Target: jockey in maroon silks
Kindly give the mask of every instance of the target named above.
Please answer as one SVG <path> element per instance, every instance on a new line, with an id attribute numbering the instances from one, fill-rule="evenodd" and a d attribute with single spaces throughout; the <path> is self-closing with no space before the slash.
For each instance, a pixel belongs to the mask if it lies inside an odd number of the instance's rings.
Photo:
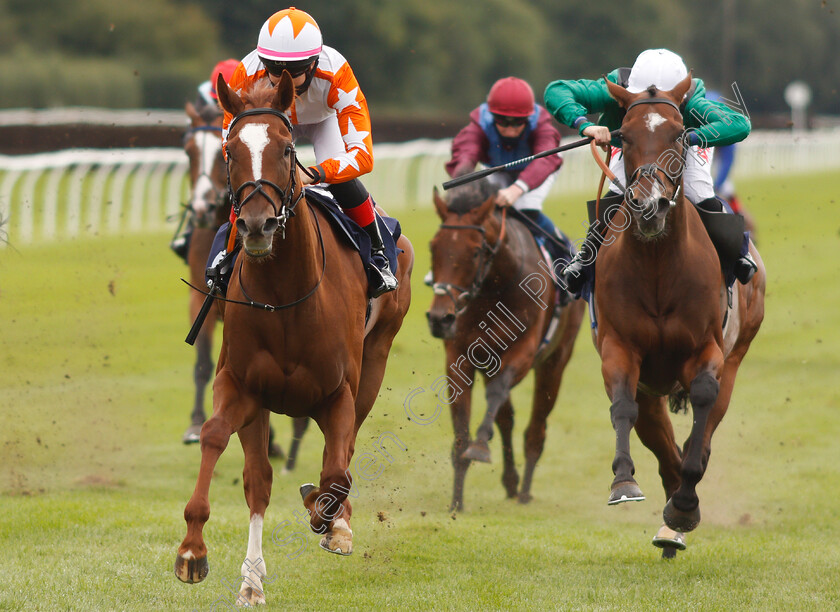
<path id="1" fill-rule="evenodd" d="M 506 164 L 559 146 L 561 135 L 554 125 L 551 115 L 541 106 L 536 103 L 532 87 L 523 80 L 513 77 L 499 79 L 492 87 L 486 101 L 470 113 L 470 123 L 455 136 L 452 145 L 452 156 L 445 166 L 447 173 L 453 177 L 472 171 L 478 163 L 491 167 Z M 545 246 L 554 260 L 562 259 L 564 264 L 572 257 L 571 243 L 555 226 L 551 219 L 542 212 L 542 204 L 555 180 L 563 159 L 559 153 L 514 166 L 509 170 L 496 173 L 488 178 L 498 186 L 497 205 L 511 206 L 525 215 L 532 222 L 526 224 L 540 244 Z"/>

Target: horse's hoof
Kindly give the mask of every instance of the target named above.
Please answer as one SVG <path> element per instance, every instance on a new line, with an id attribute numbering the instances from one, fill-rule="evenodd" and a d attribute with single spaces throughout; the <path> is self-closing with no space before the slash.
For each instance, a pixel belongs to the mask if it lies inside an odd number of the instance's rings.
<path id="1" fill-rule="evenodd" d="M 185 444 L 189 444 L 198 443 L 200 440 L 200 434 L 202 425 L 191 425 L 185 432 L 182 438 L 182 442 Z"/>
<path id="2" fill-rule="evenodd" d="M 299 489 L 302 499 L 304 502 L 308 494 L 317 487 L 312 483 L 306 483 L 301 485 Z"/>
<path id="3" fill-rule="evenodd" d="M 533 496 L 529 493 L 521 492 L 518 496 L 518 502 L 521 504 L 527 504 L 531 502 L 533 498 Z"/>
<path id="4" fill-rule="evenodd" d="M 489 447 L 486 442 L 478 441 L 474 441 L 467 448 L 462 455 L 462 459 L 467 459 L 480 462 L 491 463 L 491 456 Z"/>
<path id="5" fill-rule="evenodd" d="M 209 565 L 206 556 L 199 558 L 193 558 L 189 552 L 190 558 L 185 558 L 178 553 L 174 567 L 174 571 L 177 578 L 183 582 L 191 584 L 201 582 L 207 575 L 209 571 Z"/>
<path id="6" fill-rule="evenodd" d="M 691 511 L 683 511 L 676 508 L 673 502 L 673 498 L 668 500 L 663 512 L 663 518 L 665 523 L 669 528 L 682 533 L 690 532 L 696 528 L 701 519 L 699 504 Z"/>
<path id="7" fill-rule="evenodd" d="M 685 534 L 671 529 L 666 525 L 662 525 L 652 540 L 653 545 L 663 549 L 663 558 L 675 558 L 677 550 L 686 550 L 686 538 Z"/>
<path id="8" fill-rule="evenodd" d="M 264 605 L 266 602 L 263 592 L 250 586 L 243 586 L 244 587 L 240 591 L 236 601 L 237 606 L 242 607 L 250 607 L 256 605 Z"/>
<path id="9" fill-rule="evenodd" d="M 644 501 L 645 497 L 637 483 L 631 481 L 627 481 L 613 485 L 608 501 L 608 505 L 616 505 L 624 502 L 635 501 Z"/>
<path id="10" fill-rule="evenodd" d="M 327 552 L 344 556 L 348 556 L 352 554 L 352 531 L 347 523 L 344 519 L 337 519 L 333 524 L 332 529 L 320 540 L 320 547 Z"/>

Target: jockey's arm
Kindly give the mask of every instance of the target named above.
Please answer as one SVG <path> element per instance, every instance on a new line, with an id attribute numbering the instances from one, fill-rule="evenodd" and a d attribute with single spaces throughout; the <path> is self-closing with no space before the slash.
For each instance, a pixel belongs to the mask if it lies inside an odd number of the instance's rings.
<path id="1" fill-rule="evenodd" d="M 328 183 L 342 183 L 359 177 L 370 172 L 373 167 L 373 153 L 370 116 L 366 100 L 350 67 L 345 61 L 338 69 L 332 79 L 327 96 L 327 103 L 335 112 L 344 145 L 345 151 L 322 161 L 316 167 L 322 175 L 321 180 Z"/>
<path id="2" fill-rule="evenodd" d="M 558 80 L 551 83 L 547 86 L 544 96 L 546 109 L 561 123 L 578 130 L 582 136 L 585 129 L 596 124 L 586 119 L 586 115 L 593 113 L 602 113 L 609 107 L 617 105 L 614 99 L 609 95 L 609 91 L 603 78 L 596 80 Z M 617 77 L 617 69 L 606 77 L 614 82 Z"/>

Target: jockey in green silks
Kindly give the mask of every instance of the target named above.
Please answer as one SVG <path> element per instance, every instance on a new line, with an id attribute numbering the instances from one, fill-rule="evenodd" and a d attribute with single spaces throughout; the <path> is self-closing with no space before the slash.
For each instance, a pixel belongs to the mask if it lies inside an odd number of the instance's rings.
<path id="1" fill-rule="evenodd" d="M 746 138 L 752 128 L 748 117 L 725 104 L 707 99 L 703 80 L 695 78 L 680 107 L 691 151 L 687 151 L 683 176 L 683 187 L 686 198 L 698 208 L 711 212 L 732 212 L 726 203 L 716 197 L 711 171 L 714 146 L 736 143 Z M 547 86 L 544 97 L 547 110 L 560 122 L 578 130 L 581 136 L 593 138 L 598 145 L 613 145 L 609 169 L 620 179 L 625 176 L 621 143 L 617 138 L 611 142 L 610 132 L 621 127 L 624 111 L 610 95 L 605 80 L 583 80 L 557 80 Z M 651 49 L 640 53 L 632 68 L 614 69 L 605 78 L 622 86 L 632 93 L 642 92 L 653 86 L 662 91 L 670 91 L 689 74 L 680 56 L 666 49 Z M 602 238 L 591 227 L 581 249 L 562 273 L 569 290 L 578 294 L 585 282 Z M 757 267 L 749 252 L 749 234 L 745 231 L 740 258 L 735 262 L 734 275 L 742 284 L 749 282 Z M 591 113 L 601 113 L 596 124 L 585 116 Z M 621 197 L 619 188 L 611 184 L 611 196 Z"/>

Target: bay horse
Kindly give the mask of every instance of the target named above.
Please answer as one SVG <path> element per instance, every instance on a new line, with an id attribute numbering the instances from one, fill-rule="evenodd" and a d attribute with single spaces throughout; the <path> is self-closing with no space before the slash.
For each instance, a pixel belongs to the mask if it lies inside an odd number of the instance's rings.
<path id="1" fill-rule="evenodd" d="M 668 559 L 685 548 L 685 533 L 695 529 L 701 518 L 696 488 L 709 463 L 712 435 L 727 411 L 738 368 L 758 331 L 764 315 L 765 268 L 753 244 L 749 248 L 759 268 L 747 286 L 735 284 L 731 308 L 727 316 L 727 293 L 719 257 L 695 207 L 683 195 L 682 183 L 685 155 L 693 154 L 686 144 L 680 105 L 691 84 L 691 73 L 671 91 L 649 90 L 636 94 L 608 81 L 609 93 L 626 112 L 620 131 L 628 189 L 609 226 L 596 261 L 594 303 L 597 331 L 592 334 L 601 359 L 605 389 L 612 403 L 609 414 L 617 437 L 609 505 L 645 499 L 633 476 L 635 471 L 629 448 L 629 432 L 634 427 L 640 441 L 656 455 L 665 494 L 664 523 L 653 541 Z M 688 394 L 693 414 L 691 431 L 682 449 L 677 445 L 665 398 L 679 389 Z"/>
<path id="2" fill-rule="evenodd" d="M 217 106 L 206 105 L 199 112 L 191 102 L 187 102 L 184 108 L 191 123 L 184 136 L 183 145 L 189 160 L 190 198 L 187 208 L 193 228 L 187 254 L 191 283 L 195 286 L 203 287 L 207 262 L 215 234 L 230 215 L 230 203 L 228 198 L 226 169 L 222 151 L 222 112 Z M 204 408 L 205 391 L 212 374 L 212 345 L 215 326 L 220 317 L 219 310 L 214 302 L 196 338 L 196 359 L 194 371 L 195 394 L 190 426 L 183 435 L 183 443 L 198 443 L 201 428 L 206 418 Z M 202 294 L 192 291 L 190 295 L 189 304 L 190 320 L 195 320 L 204 300 Z"/>
<path id="3" fill-rule="evenodd" d="M 472 461 L 491 462 L 489 442 L 495 421 L 501 434 L 504 466 L 502 480 L 507 496 L 525 503 L 530 502 L 532 478 L 546 440 L 546 421 L 556 401 L 564 369 L 570 358 L 584 313 L 584 302 L 576 299 L 561 309 L 558 320 L 552 325 L 556 295 L 547 267 L 540 269 L 541 253 L 532 235 L 523 223 L 495 210 L 495 188 L 485 179 L 453 189 L 447 202 L 434 192 L 435 208 L 442 222 L 430 245 L 434 297 L 427 316 L 432 335 L 444 340 L 450 405 L 455 437 L 451 456 L 455 473 L 450 511 L 462 510 L 466 472 Z M 524 435 L 526 464 L 521 489 L 512 451 L 513 408 L 509 393 L 533 368 L 535 377 L 531 418 Z M 473 441 L 470 434 L 471 392 L 477 368 L 483 372 L 487 409 Z"/>
<path id="4" fill-rule="evenodd" d="M 263 518 L 270 499 L 272 470 L 267 454 L 270 411 L 313 419 L 323 432 L 325 443 L 319 485 L 302 485 L 301 492 L 312 531 L 323 535 L 320 546 L 331 553 L 352 553 L 351 504 L 347 496 L 353 486 L 349 468 L 358 431 L 374 403 L 380 389 L 390 348 L 409 306 L 413 248 L 404 234 L 397 243 L 399 288 L 374 300 L 366 323 L 367 277 L 360 257 L 334 229 L 323 211 L 308 203 L 302 187 L 290 122 L 286 116 L 296 94 L 291 76 L 285 71 L 275 89 L 265 80 L 238 96 L 220 77 L 216 87 L 222 107 L 233 115 L 227 140 L 227 161 L 238 235 L 242 245 L 227 288 L 222 345 L 213 387 L 213 414 L 201 428 L 201 464 L 195 489 L 184 511 L 188 532 L 178 549 L 174 571 L 180 580 L 191 583 L 203 580 L 208 572 L 207 551 L 202 532 L 209 515 L 208 492 L 215 464 L 235 432 L 244 450 L 244 491 L 250 511 L 250 527 L 239 602 L 245 604 L 265 603 L 262 580 L 267 575 L 262 549 Z"/>

